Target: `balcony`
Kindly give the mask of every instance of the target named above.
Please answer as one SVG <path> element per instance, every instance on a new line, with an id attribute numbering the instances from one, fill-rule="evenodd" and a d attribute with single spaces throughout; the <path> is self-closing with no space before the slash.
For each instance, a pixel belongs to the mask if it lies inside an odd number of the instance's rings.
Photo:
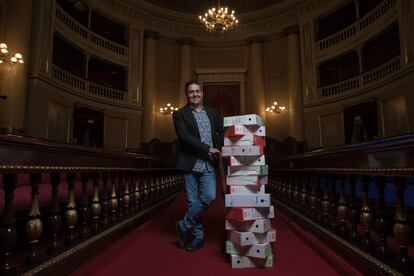
<path id="1" fill-rule="evenodd" d="M 315 56 L 317 60 L 327 59 L 338 54 L 338 51 L 343 52 L 355 46 L 354 44 L 358 42 L 360 44 L 362 40 L 366 40 L 370 38 L 397 19 L 397 9 L 396 0 L 385 0 L 370 12 L 350 26 L 337 33 L 316 42 L 314 46 Z"/>
<path id="2" fill-rule="evenodd" d="M 109 101 L 113 103 L 127 103 L 127 92 L 97 84 L 71 74 L 62 69 L 57 66 L 53 65 L 52 70 L 52 77 L 60 83 L 66 87 L 84 96 L 90 96 L 102 99 Z"/>
<path id="3" fill-rule="evenodd" d="M 109 40 L 93 32 L 79 23 L 60 7 L 56 4 L 55 13 L 55 26 L 57 30 L 65 34 L 65 37 L 73 38 L 83 49 L 88 49 L 92 52 L 97 53 L 106 58 L 121 64 L 127 64 L 128 60 L 128 47 L 122 45 L 115 42 Z"/>
<path id="4" fill-rule="evenodd" d="M 330 85 L 318 88 L 318 98 L 323 98 L 339 96 L 345 94 L 351 94 L 365 88 L 367 88 L 379 82 L 387 79 L 395 75 L 401 68 L 401 56 L 398 56 L 375 68 L 353 78 Z"/>

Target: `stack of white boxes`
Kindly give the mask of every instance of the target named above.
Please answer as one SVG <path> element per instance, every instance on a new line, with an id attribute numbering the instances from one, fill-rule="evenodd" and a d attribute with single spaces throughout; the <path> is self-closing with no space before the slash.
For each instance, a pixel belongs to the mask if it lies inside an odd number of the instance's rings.
<path id="1" fill-rule="evenodd" d="M 264 149 L 265 143 L 265 129 L 262 118 L 254 114 L 241 116 L 225 117 L 224 124 L 226 128 L 222 155 L 228 157 L 228 164 L 226 180 L 227 192 L 225 196 L 226 216 L 226 229 L 228 233 L 228 239 L 226 243 L 226 251 L 231 257 L 231 264 L 233 268 L 268 267 L 273 267 L 273 257 L 271 243 L 276 241 L 276 231 L 272 227 L 271 219 L 274 218 L 274 209 L 271 203 L 270 194 L 265 194 L 265 186 L 268 182 L 268 167 L 265 163 Z"/>

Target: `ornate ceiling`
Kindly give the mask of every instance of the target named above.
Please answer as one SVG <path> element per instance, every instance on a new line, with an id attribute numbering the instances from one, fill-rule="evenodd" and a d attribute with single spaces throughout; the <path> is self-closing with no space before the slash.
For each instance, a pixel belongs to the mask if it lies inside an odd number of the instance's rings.
<path id="1" fill-rule="evenodd" d="M 199 1 L 191 0 L 145 0 L 146 2 L 169 9 L 182 12 L 193 13 L 202 13 L 206 10 L 215 6 L 217 6 L 218 1 L 216 0 Z M 266 8 L 282 2 L 287 1 L 288 0 L 221 0 L 220 2 L 221 6 L 226 6 L 230 9 L 234 9 L 236 13 L 240 13 L 258 10 Z"/>

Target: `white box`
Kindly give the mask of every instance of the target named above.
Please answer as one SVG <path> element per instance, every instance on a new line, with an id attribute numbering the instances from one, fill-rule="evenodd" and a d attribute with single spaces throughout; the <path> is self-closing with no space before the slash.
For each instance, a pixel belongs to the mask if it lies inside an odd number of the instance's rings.
<path id="1" fill-rule="evenodd" d="M 271 201 L 270 194 L 256 194 L 258 195 L 251 194 L 247 195 L 235 194 L 226 194 L 225 197 L 225 206 L 228 207 L 268 207 L 271 205 Z"/>
<path id="2" fill-rule="evenodd" d="M 258 126 L 252 125 L 248 126 L 240 125 L 234 125 L 229 127 L 225 129 L 224 137 L 228 137 L 237 136 L 248 134 L 254 134 L 260 136 L 264 136 L 266 135 L 265 126 Z"/>
<path id="3" fill-rule="evenodd" d="M 228 166 L 227 169 L 227 175 L 230 176 L 242 176 L 253 175 L 257 175 L 261 176 L 268 175 L 268 165 L 260 166 Z"/>
<path id="4" fill-rule="evenodd" d="M 272 254 L 272 249 L 269 243 L 257 244 L 256 244 L 249 246 L 240 246 L 228 240 L 227 242 L 226 240 L 226 253 L 231 254 L 243 255 L 252 257 L 261 258 L 265 258 Z"/>
<path id="5" fill-rule="evenodd" d="M 227 186 L 228 188 L 229 194 L 265 194 L 265 186 L 263 185 L 261 186 Z"/>
<path id="6" fill-rule="evenodd" d="M 236 208 L 238 207 L 232 208 L 228 208 L 226 211 L 226 218 L 229 219 L 241 221 L 249 221 L 263 219 L 270 219 L 275 217 L 275 214 L 273 205 L 269 207 L 251 208 Z"/>
<path id="7" fill-rule="evenodd" d="M 226 230 L 231 230 L 242 231 L 259 233 L 263 233 L 269 231 L 271 228 L 271 224 L 270 219 L 260 219 L 252 221 L 239 221 L 226 219 L 225 231 Z"/>
<path id="8" fill-rule="evenodd" d="M 264 233 L 245 232 L 235 231 L 230 231 L 229 238 L 232 242 L 241 246 L 247 246 L 259 243 L 268 243 L 275 242 L 276 240 L 276 229 L 272 229 Z"/>
<path id="9" fill-rule="evenodd" d="M 265 165 L 265 156 L 263 155 L 261 156 L 240 156 L 234 157 L 236 156 L 230 156 L 229 159 L 230 166 L 237 166 L 252 165 L 256 166 L 257 165 Z"/>
<path id="10" fill-rule="evenodd" d="M 222 155 L 225 156 L 260 156 L 264 154 L 264 151 L 263 146 L 250 146 L 244 145 L 246 146 L 228 146 L 222 147 Z"/>
<path id="11" fill-rule="evenodd" d="M 231 256 L 231 267 L 234 268 L 269 268 L 273 267 L 274 259 L 274 258 L 272 254 L 263 259 L 259 258 L 250 257 L 242 255 L 230 254 Z"/>
<path id="12" fill-rule="evenodd" d="M 223 119 L 223 123 L 224 127 L 228 127 L 232 125 L 256 125 L 263 126 L 264 124 L 263 119 L 259 116 L 255 114 L 249 114 L 247 115 L 224 117 Z"/>
<path id="13" fill-rule="evenodd" d="M 268 183 L 268 176 L 262 176 L 252 175 L 250 176 L 226 176 L 226 184 L 232 186 L 256 186 L 267 185 Z"/>
<path id="14" fill-rule="evenodd" d="M 224 146 L 235 146 L 250 145 L 265 146 L 265 141 L 264 137 L 259 136 L 251 134 L 247 134 L 247 135 L 228 137 L 224 137 Z"/>

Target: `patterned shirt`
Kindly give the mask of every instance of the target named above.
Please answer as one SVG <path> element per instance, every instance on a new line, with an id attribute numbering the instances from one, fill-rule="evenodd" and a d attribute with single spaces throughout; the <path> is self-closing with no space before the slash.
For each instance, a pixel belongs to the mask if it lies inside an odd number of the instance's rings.
<path id="1" fill-rule="evenodd" d="M 198 112 L 194 109 L 194 107 L 190 105 L 191 109 L 192 109 L 192 113 L 197 123 L 198 128 L 200 135 L 201 142 L 202 142 L 212 147 L 213 145 L 211 126 L 211 124 L 204 107 Z M 212 160 L 209 160 L 197 159 L 197 160 L 192 170 L 192 171 L 197 172 L 201 172 L 201 173 L 214 170 L 214 168 L 210 161 Z"/>

